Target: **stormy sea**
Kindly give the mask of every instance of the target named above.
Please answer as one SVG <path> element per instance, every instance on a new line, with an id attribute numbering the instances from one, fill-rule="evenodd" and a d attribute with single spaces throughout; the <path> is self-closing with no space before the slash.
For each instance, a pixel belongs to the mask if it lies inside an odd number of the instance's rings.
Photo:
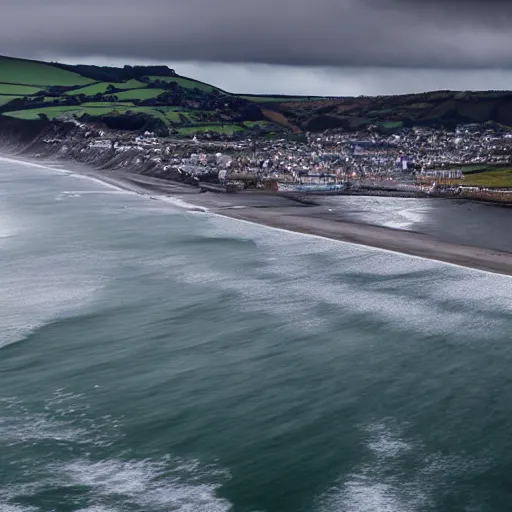
<path id="1" fill-rule="evenodd" d="M 512 501 L 512 281 L 509 277 L 246 223 L 211 214 L 182 210 L 179 201 L 156 201 L 60 170 L 54 170 L 3 160 L 0 165 L 0 512 L 342 512 L 507 511 Z M 425 212 L 403 201 L 399 217 L 414 225 Z"/>

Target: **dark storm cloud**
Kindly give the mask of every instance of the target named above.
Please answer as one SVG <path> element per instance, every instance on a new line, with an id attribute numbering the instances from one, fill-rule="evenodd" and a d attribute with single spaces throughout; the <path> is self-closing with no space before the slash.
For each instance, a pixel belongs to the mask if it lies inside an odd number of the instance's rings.
<path id="1" fill-rule="evenodd" d="M 173 61 L 213 61 L 325 66 L 374 66 L 432 68 L 512 68 L 512 33 L 507 26 L 512 19 L 512 1 L 476 0 L 227 0 L 3 0 L 0 22 L 0 53 L 31 56 L 57 55 L 78 57 L 91 55 Z"/>

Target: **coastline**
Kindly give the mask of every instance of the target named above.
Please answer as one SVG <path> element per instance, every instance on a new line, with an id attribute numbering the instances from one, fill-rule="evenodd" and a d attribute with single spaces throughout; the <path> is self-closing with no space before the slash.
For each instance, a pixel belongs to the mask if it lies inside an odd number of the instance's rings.
<path id="1" fill-rule="evenodd" d="M 208 213 L 225 217 L 240 221 L 262 225 L 272 228 L 349 243 L 478 270 L 512 276 L 512 252 L 499 251 L 473 246 L 450 243 L 425 234 L 359 222 L 349 221 L 332 214 L 320 204 L 314 206 L 305 204 L 300 205 L 295 200 L 273 194 L 257 193 L 216 194 L 211 192 L 200 193 L 198 189 L 188 185 L 125 171 L 100 171 L 83 164 L 59 160 L 58 167 L 54 167 L 52 161 L 35 160 L 0 153 L 0 158 L 68 173 L 87 177 L 120 189 L 155 199 L 174 198 L 173 204 L 187 211 Z"/>
<path id="2" fill-rule="evenodd" d="M 222 212 L 221 215 L 238 220 L 259 224 L 274 228 L 333 240 L 385 251 L 481 271 L 495 273 L 512 276 L 512 253 L 497 251 L 471 246 L 447 243 L 419 233 L 359 223 L 343 221 L 335 221 L 301 215 L 293 215 L 273 216 L 274 212 L 269 211 L 264 212 L 246 209 Z"/>

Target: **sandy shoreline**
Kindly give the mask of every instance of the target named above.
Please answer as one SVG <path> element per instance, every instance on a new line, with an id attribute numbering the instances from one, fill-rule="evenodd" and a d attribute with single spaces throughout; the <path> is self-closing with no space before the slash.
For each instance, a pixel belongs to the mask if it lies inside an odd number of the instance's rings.
<path id="1" fill-rule="evenodd" d="M 175 196 L 182 196 L 187 203 L 206 208 L 209 212 L 240 220 L 300 233 L 324 237 L 335 240 L 383 249 L 400 253 L 491 272 L 512 275 L 512 253 L 444 242 L 423 234 L 342 220 L 337 217 L 331 218 L 322 206 L 304 206 L 288 199 L 269 194 L 232 194 L 198 193 L 195 189 L 155 178 L 144 177 L 124 173 L 110 176 L 116 183 L 120 182 L 130 190 Z M 98 179 L 104 178 L 103 173 L 94 174 Z"/>
<path id="2" fill-rule="evenodd" d="M 303 215 L 276 215 L 271 211 L 256 211 L 248 209 L 224 211 L 222 214 L 229 217 L 273 227 L 350 243 L 377 248 L 404 254 L 500 274 L 512 275 L 512 253 L 497 251 L 469 246 L 446 243 L 422 234 L 363 224 L 331 220 Z"/>
<path id="3" fill-rule="evenodd" d="M 201 210 L 235 219 L 300 233 L 318 236 L 340 241 L 387 250 L 395 252 L 500 274 L 512 275 L 512 253 L 446 242 L 424 234 L 379 226 L 348 221 L 333 213 L 320 203 L 316 206 L 301 205 L 285 197 L 262 193 L 217 194 L 209 192 L 199 193 L 198 189 L 185 185 L 125 171 L 97 171 L 86 166 L 69 162 L 35 162 L 5 155 L 7 159 L 68 171 L 95 179 L 124 190 L 156 198 L 173 197 L 182 201 L 184 208 L 193 211 Z"/>

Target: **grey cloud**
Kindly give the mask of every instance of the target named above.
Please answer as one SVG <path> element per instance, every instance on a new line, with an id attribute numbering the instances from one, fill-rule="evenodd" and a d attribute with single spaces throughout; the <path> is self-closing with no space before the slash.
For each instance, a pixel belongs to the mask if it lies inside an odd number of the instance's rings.
<path id="1" fill-rule="evenodd" d="M 512 2 L 493 0 L 415 0 L 146 0 L 139 2 L 116 0 L 15 0 L 4 0 L 0 22 L 0 53 L 38 57 L 49 54 L 82 57 L 90 55 L 158 60 L 267 63 L 301 66 L 376 66 L 410 68 L 497 68 L 512 69 L 511 34 L 506 22 L 512 18 Z"/>

